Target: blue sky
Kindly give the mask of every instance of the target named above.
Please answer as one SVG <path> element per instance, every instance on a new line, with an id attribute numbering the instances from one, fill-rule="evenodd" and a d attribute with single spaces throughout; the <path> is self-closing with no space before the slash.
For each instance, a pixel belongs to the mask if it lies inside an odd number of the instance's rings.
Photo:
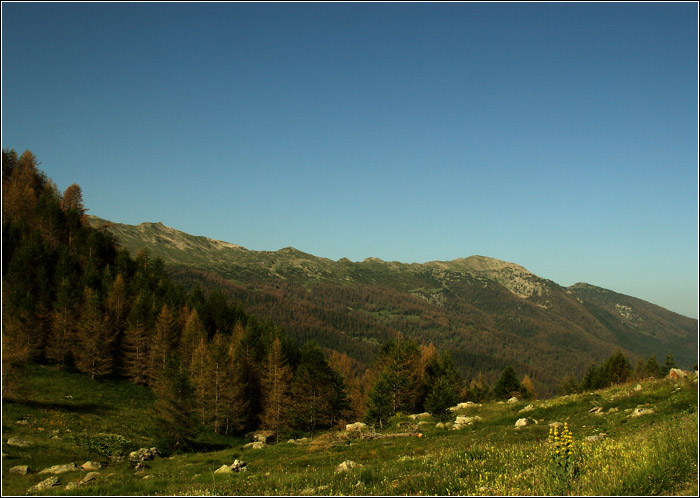
<path id="1" fill-rule="evenodd" d="M 583 281 L 650 301 L 688 316 L 698 318 L 698 6 L 694 3 L 472 3 L 252 4 L 230 3 L 2 3 L 2 147 L 33 151 L 60 189 L 78 182 L 90 214 L 129 224 L 155 220 L 190 233 L 233 242 L 255 250 L 275 250 L 288 246 L 331 259 L 375 257 L 406 262 L 448 260 L 478 254 L 514 262 L 563 286 Z"/>

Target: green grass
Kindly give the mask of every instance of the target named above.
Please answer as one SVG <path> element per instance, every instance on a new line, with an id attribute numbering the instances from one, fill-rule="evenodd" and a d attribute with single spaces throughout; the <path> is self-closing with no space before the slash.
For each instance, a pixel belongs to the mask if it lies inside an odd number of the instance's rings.
<path id="1" fill-rule="evenodd" d="M 124 495 L 337 495 L 601 495 L 696 494 L 698 486 L 697 447 L 697 384 L 689 382 L 648 381 L 639 392 L 630 384 L 596 392 L 531 403 L 535 410 L 519 413 L 529 402 L 510 404 L 488 403 L 462 410 L 458 414 L 480 415 L 483 419 L 459 431 L 437 429 L 433 420 L 419 425 L 404 416 L 395 417 L 393 426 L 381 431 L 380 436 L 421 431 L 422 437 L 361 438 L 338 430 L 319 434 L 300 444 L 284 442 L 257 450 L 242 449 L 245 440 L 210 436 L 210 443 L 223 449 L 204 453 L 184 454 L 155 459 L 145 471 L 137 472 L 128 463 L 111 461 L 104 454 L 116 440 L 103 434 L 118 434 L 138 447 L 152 444 L 148 407 L 153 402 L 149 391 L 118 380 L 92 381 L 83 375 L 35 365 L 28 368 L 25 400 L 3 403 L 3 494 L 25 494 L 27 489 L 47 476 L 36 474 L 41 468 L 72 461 L 99 460 L 104 466 L 96 483 L 65 491 L 65 484 L 86 474 L 82 471 L 59 475 L 61 484 L 45 494 Z M 569 479 L 556 476 L 549 465 L 551 450 L 547 441 L 550 422 L 566 422 L 573 435 L 575 474 Z M 243 473 L 213 474 L 222 464 L 231 464 L 236 457 L 245 461 L 249 470 Z M 18 436 L 35 444 L 27 449 L 6 446 L 7 437 Z M 628 417 L 634 408 L 647 403 L 655 413 L 634 418 Z M 10 466 L 29 464 L 31 472 L 25 476 L 7 474 Z M 352 460 L 362 465 L 340 474 L 334 470 L 344 460 Z M 539 423 L 516 430 L 514 422 L 525 415 Z M 76 432 L 99 443 L 90 448 L 76 443 Z M 585 437 L 605 432 L 603 441 L 587 442 Z M 593 406 L 604 407 L 605 416 L 588 413 Z M 16 425 L 17 420 L 27 420 L 28 425 Z"/>

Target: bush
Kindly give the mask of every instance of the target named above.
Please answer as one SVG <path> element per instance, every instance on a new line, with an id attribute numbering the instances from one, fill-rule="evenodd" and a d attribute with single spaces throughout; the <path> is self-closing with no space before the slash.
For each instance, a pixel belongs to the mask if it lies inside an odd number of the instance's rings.
<path id="1" fill-rule="evenodd" d="M 72 437 L 73 441 L 80 447 L 85 449 L 90 453 L 95 453 L 106 457 L 115 456 L 124 456 L 134 449 L 135 445 L 129 440 L 121 435 L 102 433 L 92 435 L 84 433 L 85 434 L 74 434 Z"/>

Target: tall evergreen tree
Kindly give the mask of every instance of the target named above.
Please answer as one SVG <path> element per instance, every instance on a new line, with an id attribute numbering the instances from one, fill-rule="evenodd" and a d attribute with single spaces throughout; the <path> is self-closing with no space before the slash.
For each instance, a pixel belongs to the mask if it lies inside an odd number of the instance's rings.
<path id="1" fill-rule="evenodd" d="M 308 343 L 302 348 L 300 362 L 294 374 L 291 386 L 292 405 L 290 411 L 290 422 L 294 428 L 304 430 L 313 430 L 330 427 L 336 422 L 342 419 L 349 410 L 349 406 L 342 377 L 328 365 L 319 347 L 313 343 Z"/>
<path id="2" fill-rule="evenodd" d="M 161 448 L 173 450 L 186 448 L 195 433 L 194 429 L 195 425 L 196 415 L 191 402 L 193 395 L 193 390 L 187 372 L 180 367 L 173 355 L 166 359 L 166 366 L 158 371 L 158 376 L 154 383 L 153 389 L 155 400 L 152 410 L 155 427 L 155 436 Z"/>
<path id="3" fill-rule="evenodd" d="M 420 402 L 421 388 L 421 357 L 417 344 L 411 339 L 407 339 L 400 335 L 397 339 L 384 344 L 380 350 L 375 366 L 376 374 L 375 386 L 378 382 L 377 393 L 373 393 L 374 387 L 370 392 L 368 400 L 368 414 L 375 413 L 383 413 L 383 409 L 374 409 L 371 404 L 378 401 L 384 402 L 384 394 L 378 394 L 388 392 L 390 397 L 390 411 L 391 415 L 398 412 L 411 413 L 417 408 Z M 381 423 L 381 420 L 374 420 L 367 418 L 372 423 Z"/>
<path id="4" fill-rule="evenodd" d="M 515 396 L 523 396 L 524 389 L 521 383 L 518 379 L 517 375 L 513 367 L 509 365 L 504 368 L 500 377 L 494 386 L 493 392 L 495 397 L 502 400 Z"/>

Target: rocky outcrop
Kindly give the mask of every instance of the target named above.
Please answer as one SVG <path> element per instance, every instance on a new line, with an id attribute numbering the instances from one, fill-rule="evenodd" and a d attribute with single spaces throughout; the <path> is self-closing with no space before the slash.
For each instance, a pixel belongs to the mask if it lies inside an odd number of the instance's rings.
<path id="1" fill-rule="evenodd" d="M 517 403 L 519 401 L 517 397 L 514 396 L 507 400 L 507 403 Z"/>
<path id="2" fill-rule="evenodd" d="M 98 462 L 91 461 L 87 461 L 81 465 L 81 468 L 86 471 L 96 471 L 100 469 L 102 465 Z"/>
<path id="3" fill-rule="evenodd" d="M 260 441 L 256 441 L 254 442 L 248 443 L 244 445 L 243 446 L 244 449 L 261 449 L 265 447 L 265 443 Z"/>

